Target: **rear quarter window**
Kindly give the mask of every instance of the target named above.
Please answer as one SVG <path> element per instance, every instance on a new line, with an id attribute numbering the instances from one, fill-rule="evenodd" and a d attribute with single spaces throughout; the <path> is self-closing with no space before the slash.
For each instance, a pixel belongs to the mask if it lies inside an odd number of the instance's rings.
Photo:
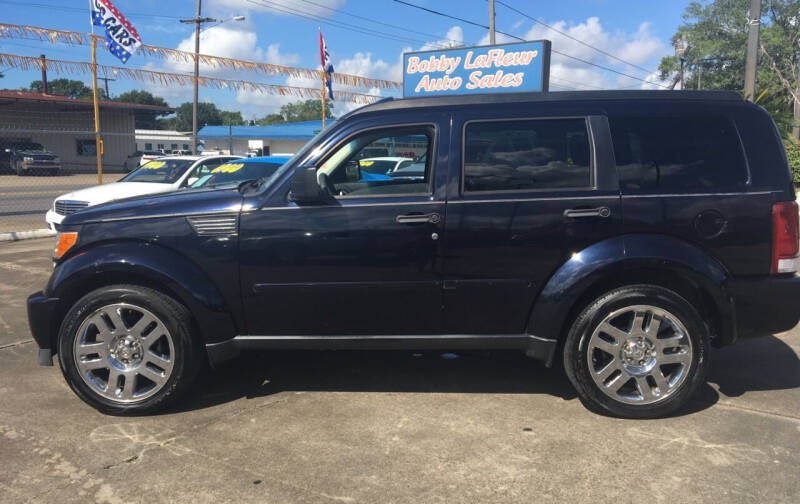
<path id="1" fill-rule="evenodd" d="M 747 167 L 737 131 L 732 121 L 723 117 L 666 117 L 641 116 L 637 117 L 609 117 L 618 174 L 621 190 L 628 193 L 664 193 L 721 192 L 744 189 L 749 179 Z"/>
<path id="2" fill-rule="evenodd" d="M 498 121 L 478 121 L 469 123 L 465 126 L 464 141 L 463 187 L 465 192 L 496 192 L 541 191 L 574 188 L 589 188 L 592 184 L 590 143 L 585 119 L 580 118 Z"/>

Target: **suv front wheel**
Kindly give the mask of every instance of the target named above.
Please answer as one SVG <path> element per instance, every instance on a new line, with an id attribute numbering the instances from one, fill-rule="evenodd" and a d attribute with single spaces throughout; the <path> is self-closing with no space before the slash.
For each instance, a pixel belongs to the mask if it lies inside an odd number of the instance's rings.
<path id="1" fill-rule="evenodd" d="M 584 404 L 595 412 L 630 418 L 654 418 L 667 415 L 684 406 L 704 379 L 708 364 L 708 328 L 694 307 L 678 294 L 668 289 L 651 285 L 633 285 L 615 289 L 594 300 L 582 311 L 573 324 L 565 342 L 564 355 L 565 370 Z"/>
<path id="2" fill-rule="evenodd" d="M 64 376 L 75 393 L 86 402 L 102 412 L 110 414 L 143 413 L 162 408 L 176 400 L 191 383 L 202 362 L 202 354 L 191 336 L 191 315 L 185 307 L 171 298 L 155 290 L 135 285 L 114 285 L 92 291 L 76 302 L 66 315 L 59 334 L 59 362 Z"/>

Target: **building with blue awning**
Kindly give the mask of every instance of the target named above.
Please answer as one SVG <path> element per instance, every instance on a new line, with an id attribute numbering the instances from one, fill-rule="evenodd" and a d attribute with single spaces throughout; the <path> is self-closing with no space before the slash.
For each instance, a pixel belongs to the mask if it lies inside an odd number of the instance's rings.
<path id="1" fill-rule="evenodd" d="M 205 126 L 198 131 L 198 138 L 204 142 L 204 152 L 213 151 L 242 155 L 290 155 L 296 152 L 322 129 L 322 120 L 317 120 L 261 126 Z M 330 126 L 335 120 L 328 119 L 325 126 Z"/>

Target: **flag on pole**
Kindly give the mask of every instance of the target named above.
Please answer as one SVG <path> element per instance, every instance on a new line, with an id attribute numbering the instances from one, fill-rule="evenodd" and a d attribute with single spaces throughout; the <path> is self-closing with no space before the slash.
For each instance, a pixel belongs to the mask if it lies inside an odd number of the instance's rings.
<path id="1" fill-rule="evenodd" d="M 328 92 L 328 98 L 332 100 L 334 99 L 332 88 L 332 82 L 331 75 L 333 74 L 334 70 L 326 44 L 320 29 L 319 36 L 319 44 L 322 69 L 326 74 L 326 85 Z"/>
<path id="2" fill-rule="evenodd" d="M 90 0 L 91 21 L 94 26 L 104 27 L 106 44 L 110 52 L 125 64 L 142 43 L 137 31 L 131 24 L 116 8 L 109 0 Z"/>

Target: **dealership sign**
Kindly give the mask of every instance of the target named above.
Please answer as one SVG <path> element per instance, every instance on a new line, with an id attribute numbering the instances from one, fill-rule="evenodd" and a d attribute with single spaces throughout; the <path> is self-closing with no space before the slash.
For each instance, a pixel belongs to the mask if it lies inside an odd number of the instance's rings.
<path id="1" fill-rule="evenodd" d="M 460 48 L 409 53 L 403 54 L 404 74 L 404 97 L 531 91 L 548 91 L 551 42 L 546 40 L 508 44 Z"/>

